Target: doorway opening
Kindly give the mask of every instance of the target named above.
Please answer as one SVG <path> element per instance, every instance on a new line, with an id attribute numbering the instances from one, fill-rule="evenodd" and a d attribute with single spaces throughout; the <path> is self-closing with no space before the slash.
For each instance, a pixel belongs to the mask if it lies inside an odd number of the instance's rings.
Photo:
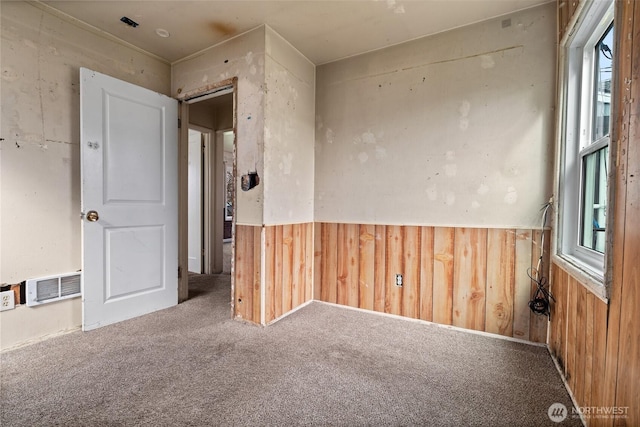
<path id="1" fill-rule="evenodd" d="M 188 277 L 194 274 L 231 274 L 233 263 L 234 212 L 235 198 L 235 145 L 236 141 L 235 124 L 235 85 L 233 80 L 219 85 L 215 88 L 187 95 L 181 108 L 181 121 L 183 125 L 181 136 L 187 143 L 182 145 L 183 184 L 182 188 L 185 195 L 182 204 L 184 210 L 182 218 L 187 222 L 181 226 L 184 239 L 181 248 L 185 253 L 181 258 L 184 268 L 189 274 L 183 275 L 180 285 L 181 301 L 188 298 Z"/>

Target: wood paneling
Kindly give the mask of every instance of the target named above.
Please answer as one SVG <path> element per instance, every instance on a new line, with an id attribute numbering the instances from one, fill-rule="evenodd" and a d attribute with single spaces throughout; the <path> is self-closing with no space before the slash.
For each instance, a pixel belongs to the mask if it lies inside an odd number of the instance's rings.
<path id="1" fill-rule="evenodd" d="M 487 253 L 492 255 L 487 258 L 486 330 L 486 331 L 507 336 L 513 336 L 513 325 L 515 278 L 515 251 L 516 233 L 511 230 L 497 229 L 490 229 L 487 235 Z"/>
<path id="2" fill-rule="evenodd" d="M 314 241 L 314 223 L 305 223 L 303 224 L 290 224 L 271 226 L 265 226 L 265 322 L 269 323 L 304 303 L 313 299 L 313 293 L 314 263 L 321 269 L 324 262 L 322 250 Z M 318 279 L 321 279 L 321 274 L 317 274 Z M 322 229 L 317 232 L 322 233 Z"/>
<path id="3" fill-rule="evenodd" d="M 558 0 L 558 40 L 561 40 L 564 35 L 568 30 L 568 26 L 580 2 L 579 0 Z"/>
<path id="4" fill-rule="evenodd" d="M 556 302 L 552 303 L 552 312 L 549 342 L 551 352 L 558 362 L 570 388 L 575 398 L 581 407 L 605 407 L 602 400 L 605 383 L 606 332 L 607 328 L 607 305 L 557 265 L 553 265 L 552 291 Z M 588 425 L 613 425 L 613 418 L 587 418 Z"/>
<path id="5" fill-rule="evenodd" d="M 320 269 L 316 292 L 320 300 L 419 319 L 526 339 L 535 336 L 543 342 L 547 334 L 537 334 L 530 329 L 529 302 L 532 282 L 527 276 L 527 269 L 531 267 L 534 250 L 540 244 L 533 241 L 532 236 L 541 236 L 531 230 L 454 228 L 419 226 L 337 224 L 322 223 L 317 225 L 320 242 L 315 242 L 316 268 Z M 396 274 L 402 274 L 402 286 L 396 286 Z M 546 327 L 546 317 L 540 316 L 542 325 Z"/>
<path id="6" fill-rule="evenodd" d="M 261 237 L 262 226 L 251 226 L 237 225 L 235 232 L 236 245 L 235 256 L 234 307 L 234 317 L 257 323 L 260 323 L 260 291 L 261 261 L 260 257 Z"/>
<path id="7" fill-rule="evenodd" d="M 454 261 L 455 228 L 442 228 L 438 227 L 434 229 L 434 263 L 433 272 L 434 276 L 433 281 L 433 321 L 439 323 L 447 325 L 451 325 L 453 321 L 453 313 Z"/>

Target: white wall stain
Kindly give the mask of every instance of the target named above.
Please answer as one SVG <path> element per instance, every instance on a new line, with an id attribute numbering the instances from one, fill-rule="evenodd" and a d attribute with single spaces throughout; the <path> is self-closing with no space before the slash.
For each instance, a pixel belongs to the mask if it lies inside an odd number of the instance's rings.
<path id="1" fill-rule="evenodd" d="M 457 175 L 457 164 L 446 164 L 444 167 L 445 170 L 445 174 L 450 177 L 453 177 Z"/>
<path id="2" fill-rule="evenodd" d="M 251 64 L 253 61 L 254 55 L 252 51 L 250 51 L 245 55 L 245 59 L 247 64 Z"/>
<path id="3" fill-rule="evenodd" d="M 477 194 L 481 195 L 485 195 L 486 194 L 490 191 L 490 187 L 483 183 L 478 187 L 477 192 Z"/>
<path id="4" fill-rule="evenodd" d="M 467 130 L 469 123 L 468 115 L 469 115 L 471 104 L 468 100 L 464 100 L 461 104 L 460 108 L 459 109 L 460 116 L 459 123 L 459 128 L 464 131 Z"/>
<path id="5" fill-rule="evenodd" d="M 327 129 L 325 133 L 326 139 L 329 144 L 333 144 L 334 140 L 334 134 L 333 130 L 329 128 L 330 129 Z"/>
<path id="6" fill-rule="evenodd" d="M 378 145 L 375 149 L 375 155 L 376 159 L 383 159 L 387 157 L 387 153 L 386 148 Z"/>
<path id="7" fill-rule="evenodd" d="M 475 200 L 473 202 L 472 200 L 471 206 L 473 209 L 477 209 L 481 206 L 479 202 Z"/>
<path id="8" fill-rule="evenodd" d="M 455 151 L 447 151 L 445 155 L 446 159 L 446 160 L 451 161 L 455 160 Z"/>
<path id="9" fill-rule="evenodd" d="M 507 189 L 507 193 L 504 197 L 504 202 L 507 204 L 511 205 L 516 203 L 518 198 L 518 195 L 516 190 L 513 186 L 509 186 Z"/>
<path id="10" fill-rule="evenodd" d="M 438 196 L 437 186 L 434 184 L 425 190 L 427 197 L 430 201 L 436 201 Z"/>
<path id="11" fill-rule="evenodd" d="M 450 206 L 454 204 L 456 199 L 456 196 L 454 192 L 450 191 L 446 191 L 444 194 L 445 198 L 445 204 Z"/>
<path id="12" fill-rule="evenodd" d="M 283 165 L 282 170 L 285 176 L 286 175 L 290 175 L 292 167 L 293 155 L 292 153 L 288 153 L 288 154 L 282 157 L 282 161 L 281 165 Z"/>
<path id="13" fill-rule="evenodd" d="M 202 79 L 202 82 L 205 83 L 208 81 L 208 75 L 206 74 L 205 73 Z"/>
<path id="14" fill-rule="evenodd" d="M 367 131 L 362 134 L 362 142 L 365 144 L 375 144 L 376 142 L 376 136 L 372 133 Z"/>
<path id="15" fill-rule="evenodd" d="M 358 158 L 360 162 L 361 163 L 365 163 L 368 159 L 369 157 L 367 153 L 365 152 L 361 152 L 360 154 L 359 152 Z"/>
<path id="16" fill-rule="evenodd" d="M 18 80 L 20 77 L 17 71 L 10 67 L 5 67 L 4 69 L 3 67 L 1 78 L 5 81 L 12 82 Z"/>
<path id="17" fill-rule="evenodd" d="M 32 41 L 30 39 L 26 39 L 26 38 L 22 40 L 25 45 L 33 49 L 38 49 L 37 45 Z"/>
<path id="18" fill-rule="evenodd" d="M 481 68 L 485 69 L 489 69 L 494 67 L 495 66 L 495 62 L 492 56 L 490 55 L 482 55 L 480 56 L 481 64 Z"/>
<path id="19" fill-rule="evenodd" d="M 257 73 L 257 69 L 255 65 L 251 65 L 251 66 L 249 70 L 250 74 L 255 75 Z"/>

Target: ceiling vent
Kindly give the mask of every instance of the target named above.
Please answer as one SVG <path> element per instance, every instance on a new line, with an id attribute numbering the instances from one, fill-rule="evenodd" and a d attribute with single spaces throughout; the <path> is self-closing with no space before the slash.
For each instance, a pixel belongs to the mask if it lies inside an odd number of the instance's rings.
<path id="1" fill-rule="evenodd" d="M 81 272 L 74 272 L 54 276 L 50 276 L 26 280 L 26 294 L 27 306 L 34 306 L 76 297 L 81 295 Z"/>

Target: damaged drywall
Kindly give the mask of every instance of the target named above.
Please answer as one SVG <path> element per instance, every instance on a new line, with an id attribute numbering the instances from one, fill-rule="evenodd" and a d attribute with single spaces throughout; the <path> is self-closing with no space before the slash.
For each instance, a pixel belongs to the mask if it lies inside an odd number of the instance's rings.
<path id="1" fill-rule="evenodd" d="M 420 224 L 491 227 L 533 227 L 539 223 L 539 208 L 549 199 L 552 152 L 555 54 L 555 11 L 553 3 L 536 8 L 318 67 L 316 108 L 315 221 L 393 224 Z"/>
<path id="2" fill-rule="evenodd" d="M 264 139 L 265 179 L 264 224 L 304 223 L 313 221 L 314 181 L 314 160 L 315 82 L 315 66 L 277 33 L 266 26 L 265 96 Z"/>
<path id="3" fill-rule="evenodd" d="M 263 176 L 264 166 L 263 162 L 264 140 L 264 74 L 265 60 L 264 27 L 260 27 L 172 65 L 172 92 L 174 97 L 181 99 L 200 92 L 205 92 L 208 86 L 236 77 L 237 81 L 236 129 L 237 135 L 236 153 L 237 189 L 241 186 L 241 176 L 255 171 L 259 176 Z M 236 196 L 236 222 L 240 224 L 253 225 L 262 224 L 263 208 L 263 185 L 258 185 L 249 191 L 237 191 Z"/>

